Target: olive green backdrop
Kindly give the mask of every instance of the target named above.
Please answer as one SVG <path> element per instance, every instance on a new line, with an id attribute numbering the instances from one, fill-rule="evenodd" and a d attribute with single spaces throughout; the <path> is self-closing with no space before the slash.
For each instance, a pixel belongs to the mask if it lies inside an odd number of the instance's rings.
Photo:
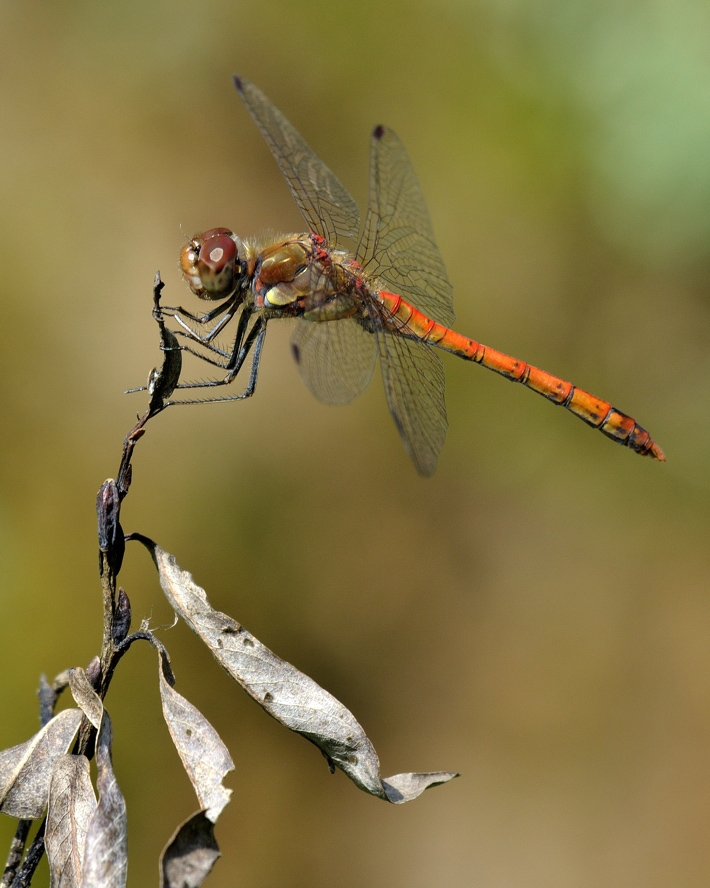
<path id="1" fill-rule="evenodd" d="M 102 481 L 117 471 L 121 442 L 146 398 L 121 392 L 143 382 L 160 357 L 150 311 L 153 274 L 162 270 L 166 302 L 195 306 L 176 265 L 183 237 L 222 224 L 243 235 L 303 227 L 281 175 L 229 82 L 236 71 L 264 88 L 362 204 L 366 197 L 369 131 L 378 122 L 393 126 L 410 150 L 455 291 L 459 331 L 563 376 L 633 414 L 667 452 L 665 466 L 637 457 L 532 394 L 470 364 L 445 356 L 450 431 L 434 478 L 417 478 L 387 412 L 379 379 L 349 408 L 320 406 L 302 385 L 288 351 L 288 323 L 270 325 L 256 398 L 237 404 L 175 409 L 154 420 L 137 450 L 123 527 L 150 535 L 178 557 L 218 606 L 344 701 L 364 725 L 380 754 L 384 773 L 460 768 L 462 778 L 398 809 L 361 794 L 339 773 L 332 778 L 316 750 L 272 721 L 223 675 L 184 627 L 162 630 L 182 692 L 212 720 L 235 759 L 234 797 L 216 829 L 223 852 L 211 885 L 406 888 L 561 888 L 705 886 L 710 879 L 710 599 L 708 593 L 710 330 L 710 12 L 700 0 L 630 3 L 560 0 L 343 2 L 6 2 L 0 6 L 0 229 L 2 237 L 0 387 L 0 748 L 19 743 L 37 729 L 37 675 L 88 663 L 102 637 L 93 498 Z M 156 657 L 146 645 L 123 661 L 107 700 L 115 728 L 114 762 L 129 810 L 129 885 L 155 885 L 158 852 L 176 825 L 197 807 L 159 715 Z M 139 620 L 166 628 L 173 620 L 145 551 L 132 545 L 121 577 Z M 1 820 L 0 839 L 6 848 L 13 823 Z"/>

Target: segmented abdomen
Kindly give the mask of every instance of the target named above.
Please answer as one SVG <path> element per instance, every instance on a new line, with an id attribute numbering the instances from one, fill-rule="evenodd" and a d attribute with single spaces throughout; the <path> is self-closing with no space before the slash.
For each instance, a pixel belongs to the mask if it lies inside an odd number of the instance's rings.
<path id="1" fill-rule="evenodd" d="M 605 435 L 643 455 L 665 462 L 663 452 L 644 429 L 631 417 L 618 410 L 609 403 L 575 386 L 571 383 L 503 353 L 474 341 L 430 319 L 396 294 L 381 290 L 376 296 L 386 309 L 386 325 L 395 333 L 410 335 L 465 359 L 473 361 L 527 387 L 569 410 L 589 425 L 602 431 Z"/>

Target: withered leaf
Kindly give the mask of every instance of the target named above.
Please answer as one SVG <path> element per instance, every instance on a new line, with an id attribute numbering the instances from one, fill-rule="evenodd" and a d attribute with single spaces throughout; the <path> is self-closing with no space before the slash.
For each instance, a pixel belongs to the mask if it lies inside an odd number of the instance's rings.
<path id="1" fill-rule="evenodd" d="M 159 888 L 199 888 L 217 860 L 221 856 L 214 834 L 213 822 L 207 816 L 205 812 L 201 811 L 192 816 L 180 826 L 162 853 L 160 863 L 161 882 Z"/>
<path id="2" fill-rule="evenodd" d="M 69 671 L 69 682 L 71 691 L 76 703 L 82 710 L 95 729 L 99 729 L 104 711 L 103 703 L 89 681 L 84 670 L 78 667 Z"/>
<path id="3" fill-rule="evenodd" d="M 89 773 L 89 762 L 85 756 L 68 754 L 57 759 L 51 779 L 45 838 L 45 843 L 50 871 L 50 888 L 78 888 L 81 882 L 86 836 L 91 817 L 96 808 L 96 801 Z"/>
<path id="4" fill-rule="evenodd" d="M 227 749 L 214 728 L 200 712 L 171 686 L 172 674 L 165 648 L 157 642 L 160 657 L 159 668 L 159 677 L 163 714 L 175 746 L 207 818 L 214 823 L 229 800 L 232 791 L 222 786 L 222 780 L 227 773 L 235 768 Z"/>
<path id="5" fill-rule="evenodd" d="M 41 730 L 25 743 L 0 751 L 0 811 L 10 816 L 22 819 L 35 819 L 41 817 L 47 803 L 52 772 L 56 761 L 65 754 L 73 741 L 82 719 L 82 712 L 77 709 L 66 709 L 54 716 Z"/>
<path id="6" fill-rule="evenodd" d="M 80 888 L 123 888 L 126 882 L 127 860 L 126 831 L 126 811 L 125 802 L 116 781 L 111 761 L 112 728 L 109 716 L 82 671 L 73 670 L 71 687 L 77 701 L 82 698 L 87 716 L 94 723 L 100 705 L 102 709 L 96 743 L 97 784 L 99 800 L 88 825 L 85 846 L 84 866 Z M 88 692 L 94 695 L 94 700 Z"/>
<path id="7" fill-rule="evenodd" d="M 220 664 L 268 713 L 290 729 L 303 735 L 321 749 L 329 762 L 343 770 L 361 789 L 387 801 L 399 804 L 417 797 L 424 789 L 459 776 L 454 772 L 437 772 L 422 775 L 408 774 L 382 780 L 377 754 L 362 728 L 349 710 L 306 675 L 278 657 L 229 616 L 212 609 L 203 589 L 195 584 L 190 574 L 180 568 L 173 557 L 147 538 L 135 535 L 150 550 L 158 569 L 161 586 L 174 609 L 204 642 Z"/>
<path id="8" fill-rule="evenodd" d="M 403 773 L 386 778 L 382 781 L 388 800 L 396 805 L 414 799 L 427 789 L 440 784 L 445 783 L 455 777 L 459 776 L 459 772 L 426 772 L 422 773 Z"/>

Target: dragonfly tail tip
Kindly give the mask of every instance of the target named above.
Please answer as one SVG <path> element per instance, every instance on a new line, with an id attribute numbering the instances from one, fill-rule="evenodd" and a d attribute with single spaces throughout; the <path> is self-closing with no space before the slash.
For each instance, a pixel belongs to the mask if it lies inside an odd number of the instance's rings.
<path id="1" fill-rule="evenodd" d="M 666 462 L 666 457 L 664 453 L 660 447 L 654 443 L 649 453 L 653 458 L 661 462 Z"/>

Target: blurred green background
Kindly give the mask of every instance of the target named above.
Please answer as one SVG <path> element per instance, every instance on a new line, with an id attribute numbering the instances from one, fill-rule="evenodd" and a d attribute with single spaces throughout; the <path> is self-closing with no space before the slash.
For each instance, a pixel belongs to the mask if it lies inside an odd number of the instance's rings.
<path id="1" fill-rule="evenodd" d="M 195 305 L 176 267 L 184 237 L 221 224 L 243 234 L 300 229 L 302 223 L 281 175 L 230 83 L 235 71 L 259 84 L 363 204 L 366 196 L 369 131 L 380 121 L 396 129 L 413 156 L 455 292 L 459 331 L 569 379 L 634 415 L 666 451 L 667 465 L 640 458 L 531 394 L 454 357 L 446 357 L 450 429 L 436 475 L 428 482 L 415 475 L 387 412 L 380 380 L 346 409 L 322 406 L 304 388 L 288 353 L 288 323 L 269 327 L 257 394 L 250 402 L 170 410 L 153 422 L 135 454 L 133 487 L 123 509 L 124 529 L 148 534 L 174 553 L 219 606 L 349 705 L 374 741 L 385 773 L 459 768 L 462 778 L 399 809 L 379 803 L 328 771 L 317 751 L 273 722 L 225 677 L 184 627 L 162 630 L 182 692 L 212 720 L 235 759 L 234 795 L 216 830 L 224 855 L 212 875 L 212 886 L 372 886 L 378 888 L 706 886 L 710 881 L 710 600 L 708 595 L 710 335 L 710 8 L 701 0 L 620 3 L 607 0 L 464 0 L 365 2 L 44 2 L 0 3 L 2 306 L 0 480 L 0 626 L 1 748 L 21 742 L 37 729 L 37 675 L 89 662 L 102 638 L 93 497 L 103 480 L 117 471 L 122 439 L 147 399 L 121 392 L 142 382 L 160 358 L 150 313 L 152 276 L 161 269 L 167 304 Z M 129 885 L 155 885 L 158 852 L 176 825 L 197 807 L 159 714 L 156 656 L 146 645 L 125 658 L 107 700 L 116 731 L 114 761 L 129 810 Z M 173 619 L 145 551 L 133 545 L 121 576 L 137 618 L 167 628 Z M 0 838 L 6 848 L 14 826 L 3 817 Z"/>

